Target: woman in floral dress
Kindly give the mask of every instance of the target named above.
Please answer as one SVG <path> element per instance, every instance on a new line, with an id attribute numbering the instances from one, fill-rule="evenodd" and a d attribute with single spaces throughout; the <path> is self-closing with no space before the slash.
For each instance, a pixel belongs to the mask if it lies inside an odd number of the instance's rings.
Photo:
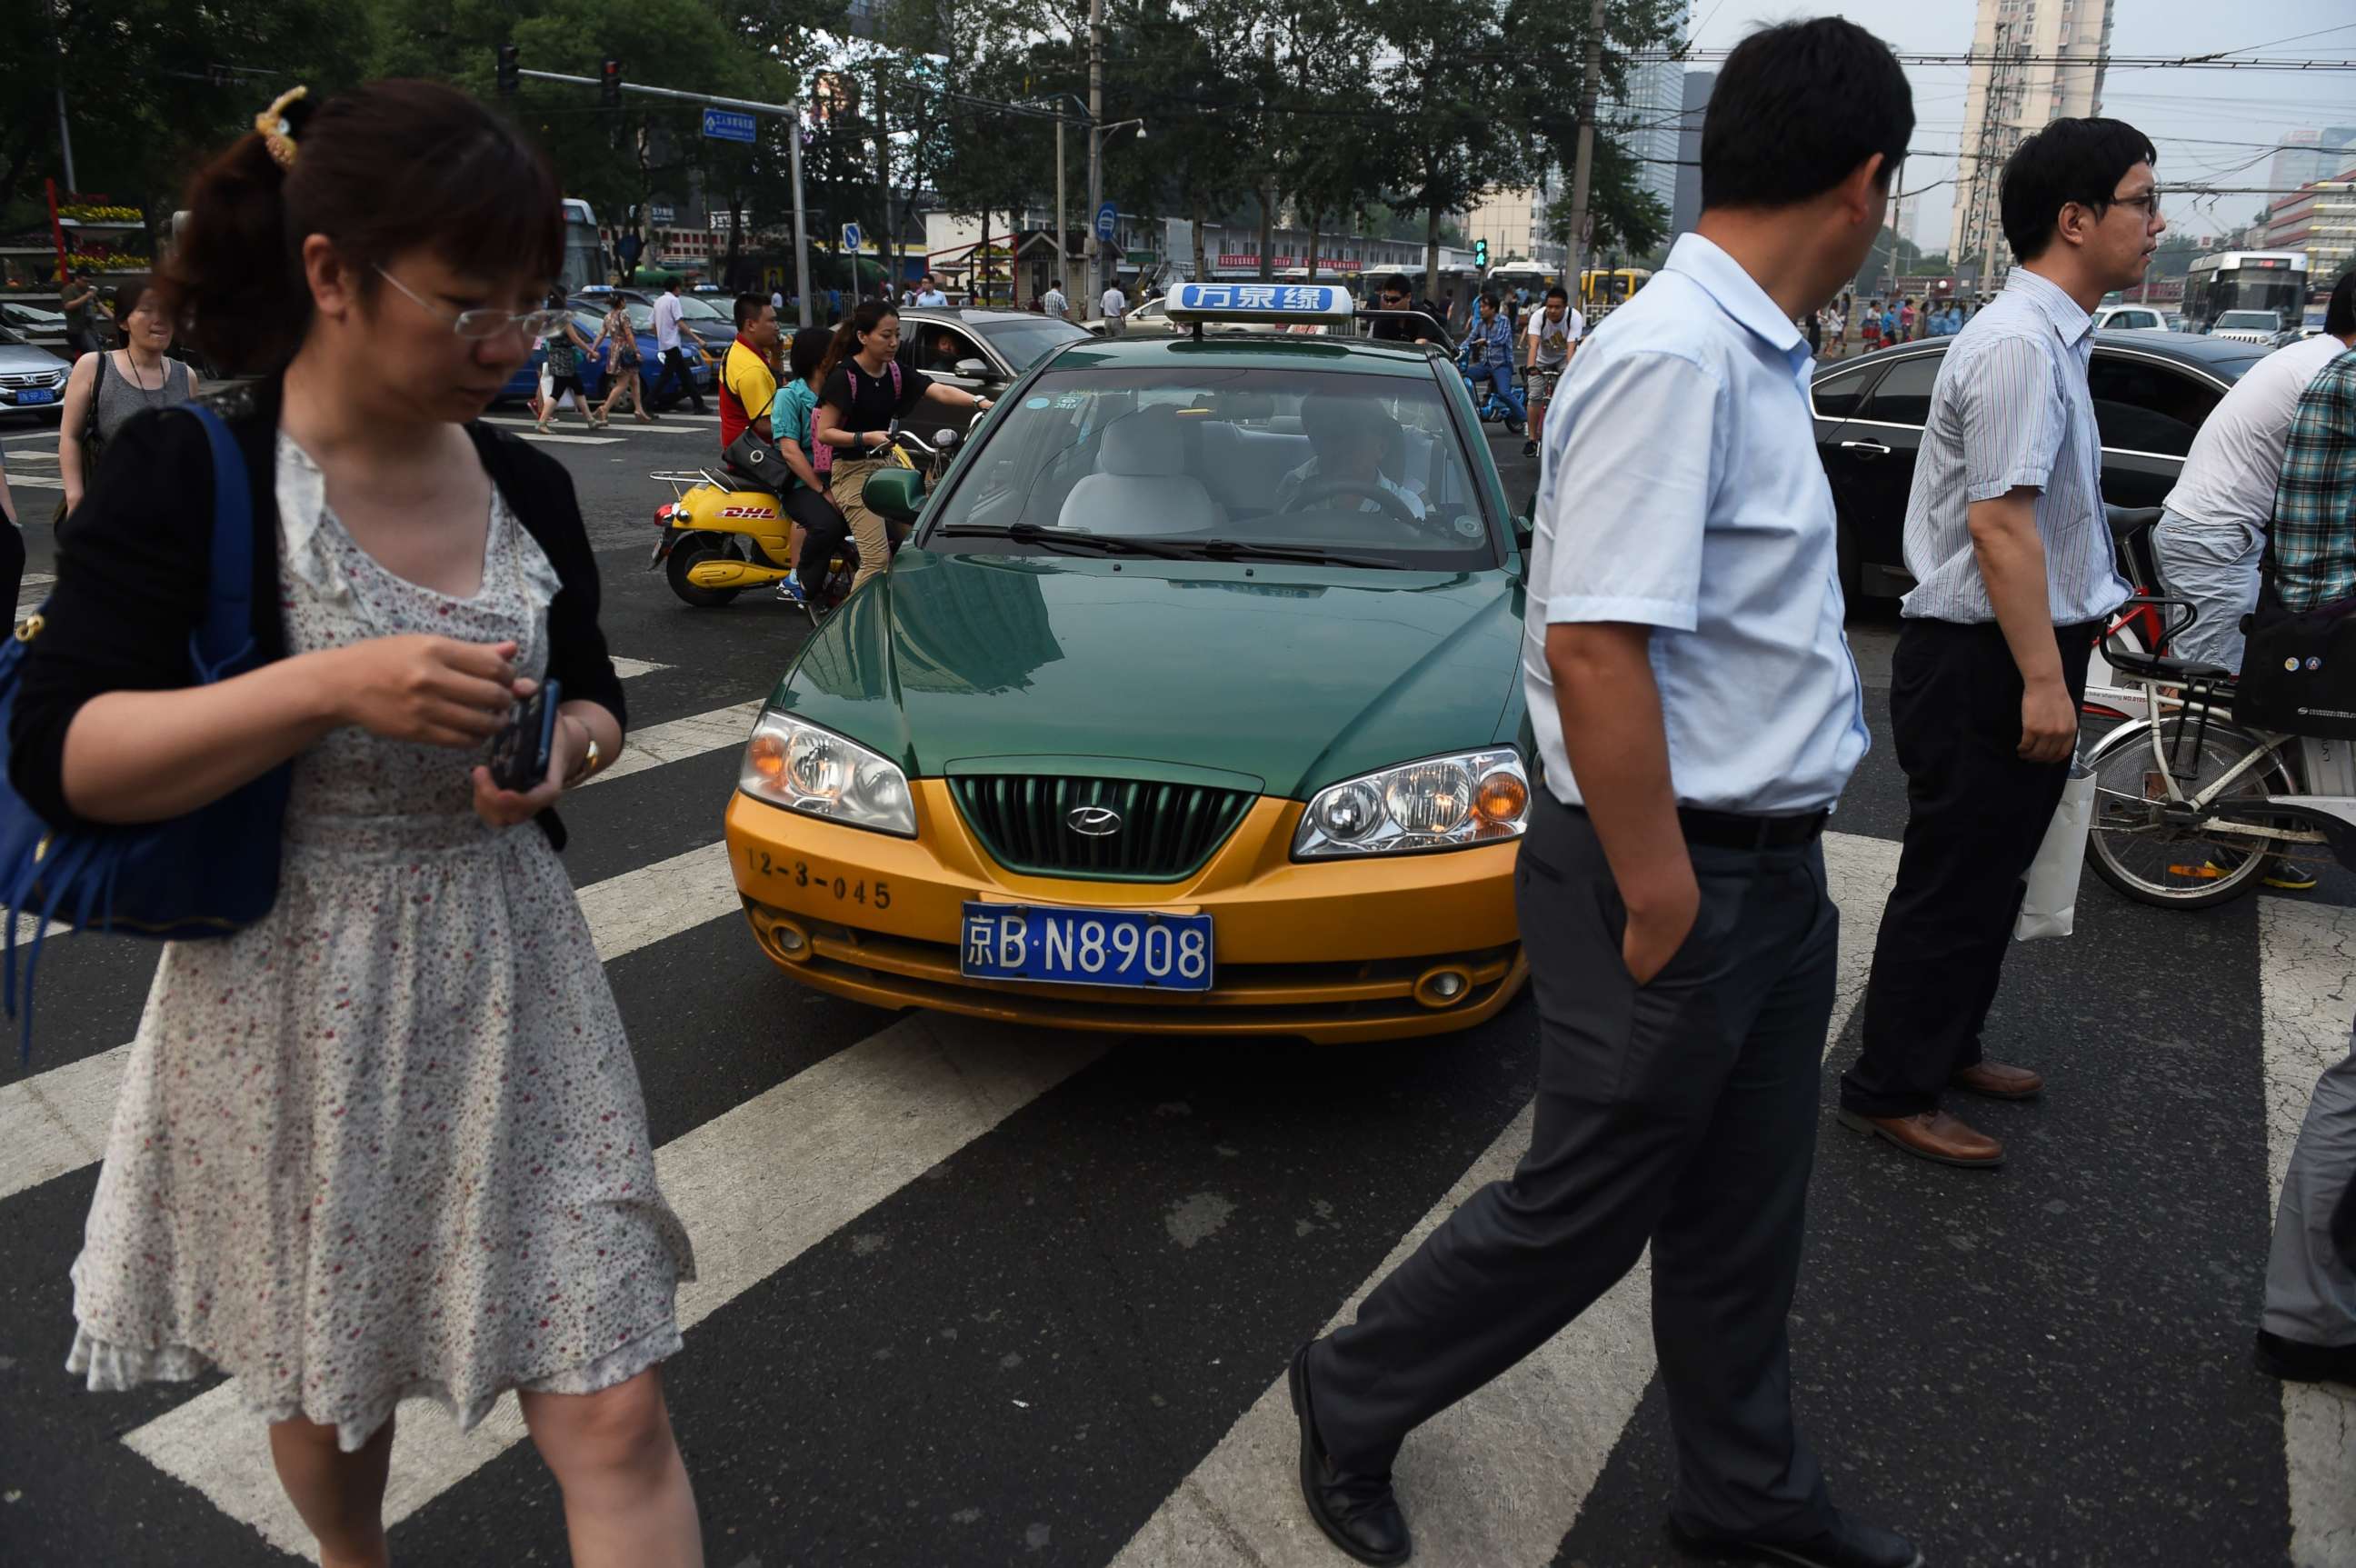
<path id="1" fill-rule="evenodd" d="M 331 1568 L 388 1562 L 381 1509 L 398 1400 L 429 1396 L 471 1426 L 509 1389 L 562 1487 L 576 1564 L 700 1563 L 696 1505 L 663 1402 L 658 1364 L 680 1347 L 674 1287 L 693 1273 L 689 1242 L 658 1189 L 635 1065 L 584 918 L 561 863 L 554 801 L 620 751 L 624 703 L 598 628 L 596 566 L 562 468 L 476 419 L 528 356 L 562 248 L 557 186 L 502 119 L 445 87 L 388 81 L 307 108 L 284 100 L 196 181 L 167 286 L 209 354 L 262 375 L 217 400 L 244 456 L 255 517 L 257 669 L 212 685 L 194 686 L 186 646 L 205 607 L 212 463 L 198 421 L 171 412 L 136 417 L 77 514 L 41 630 L 27 650 L 13 727 L 12 781 L 50 822 L 130 822 L 175 817 L 291 762 L 276 906 L 235 937 L 166 947 L 133 1051 L 79 1261 L 71 1368 L 102 1391 L 223 1369 L 269 1427 L 278 1475 Z M 552 679 L 562 693 L 548 777 L 521 793 L 495 785 L 481 758 L 518 700 Z"/>

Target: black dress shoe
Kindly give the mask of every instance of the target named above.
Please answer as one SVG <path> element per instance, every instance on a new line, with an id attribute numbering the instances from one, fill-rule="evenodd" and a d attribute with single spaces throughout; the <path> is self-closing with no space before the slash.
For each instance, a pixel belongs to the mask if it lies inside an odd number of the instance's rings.
<path id="1" fill-rule="evenodd" d="M 2292 1340 L 2258 1330 L 2254 1359 L 2259 1370 L 2278 1379 L 2295 1381 L 2336 1381 L 2356 1386 L 2356 1346 L 2322 1347 Z"/>
<path id="2" fill-rule="evenodd" d="M 1287 1375 L 1291 1399 L 1301 1429 L 1300 1481 L 1307 1509 L 1323 1532 L 1335 1546 L 1359 1563 L 1385 1568 L 1406 1563 L 1411 1554 L 1412 1541 L 1387 1474 L 1366 1476 L 1340 1471 L 1329 1462 L 1315 1427 L 1307 1379 L 1306 1358 L 1308 1344 L 1293 1359 Z"/>
<path id="3" fill-rule="evenodd" d="M 1692 1535 L 1672 1521 L 1669 1528 L 1673 1537 L 1689 1552 L 1717 1559 L 1795 1564 L 1802 1568 L 1922 1568 L 1923 1558 L 1911 1542 L 1892 1531 L 1837 1514 L 1829 1524 L 1814 1535 L 1795 1540 L 1734 1540 Z"/>

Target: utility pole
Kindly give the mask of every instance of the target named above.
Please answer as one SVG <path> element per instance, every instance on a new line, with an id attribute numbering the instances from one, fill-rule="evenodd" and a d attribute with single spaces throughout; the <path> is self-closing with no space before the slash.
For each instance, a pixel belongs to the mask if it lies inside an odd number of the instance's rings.
<path id="1" fill-rule="evenodd" d="M 57 27 L 57 3 L 53 0 L 47 9 L 51 29 L 58 67 L 55 95 L 66 185 L 70 192 L 79 192 L 80 187 L 76 171 L 68 115 L 65 82 L 66 55 Z"/>
<path id="2" fill-rule="evenodd" d="M 798 326 L 805 328 L 813 325 L 813 305 L 809 285 L 809 254 L 803 199 L 802 145 L 803 128 L 798 111 L 788 121 L 790 177 L 794 194 L 793 224 Z"/>
<path id="3" fill-rule="evenodd" d="M 1101 297 L 1104 286 L 1101 281 L 1102 246 L 1095 232 L 1096 215 L 1102 204 L 1102 156 L 1103 0 L 1090 0 L 1089 22 L 1088 160 L 1087 250 L 1088 303 L 1092 308 Z"/>
<path id="4" fill-rule="evenodd" d="M 1606 0 L 1592 0 L 1589 20 L 1573 177 L 1572 210 L 1565 279 L 1575 299 L 1583 295 L 1582 280 L 1587 233 L 1590 223 L 1594 125 L 1598 106 L 1601 49 L 1606 22 Z"/>
<path id="5" fill-rule="evenodd" d="M 1065 122 L 1060 111 L 1055 122 L 1055 244 L 1056 281 L 1065 280 L 1066 269 L 1066 185 Z"/>

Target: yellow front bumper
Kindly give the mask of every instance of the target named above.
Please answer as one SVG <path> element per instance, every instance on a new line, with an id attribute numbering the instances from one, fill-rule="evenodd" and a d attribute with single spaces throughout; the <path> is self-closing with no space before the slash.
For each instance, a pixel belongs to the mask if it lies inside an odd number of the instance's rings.
<path id="1" fill-rule="evenodd" d="M 1199 872 L 1181 882 L 1143 884 L 1020 875 L 994 865 L 957 810 L 942 779 L 911 781 L 919 834 L 914 841 L 824 822 L 735 794 L 724 818 L 734 877 L 754 931 L 769 955 L 797 979 L 825 991 L 885 1007 L 922 1006 L 1040 1026 L 1182 1035 L 1290 1035 L 1329 1043 L 1459 1031 L 1495 1015 L 1526 981 L 1512 895 L 1515 842 L 1445 853 L 1299 864 L 1289 854 L 1301 803 L 1263 797 Z M 1214 916 L 1215 988 L 1200 994 L 963 978 L 958 958 L 966 900 L 1205 913 Z"/>

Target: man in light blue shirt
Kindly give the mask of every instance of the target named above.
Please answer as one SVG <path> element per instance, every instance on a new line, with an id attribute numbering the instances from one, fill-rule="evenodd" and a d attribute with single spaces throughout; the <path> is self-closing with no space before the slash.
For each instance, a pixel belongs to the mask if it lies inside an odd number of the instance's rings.
<path id="1" fill-rule="evenodd" d="M 2091 649 L 2104 620 L 2131 591 L 2118 574 L 2101 491 L 2101 441 L 2088 381 L 2094 309 L 2106 292 L 2139 283 L 2164 229 L 2149 139 L 2115 119 L 2060 119 L 2026 139 L 2007 162 L 1998 188 L 2002 224 L 2019 265 L 1944 354 L 1921 440 L 1904 524 L 1904 559 L 1918 585 L 1903 600 L 1904 627 L 1893 656 L 1891 724 L 1911 807 L 1897 879 L 1880 926 L 1863 1015 L 1864 1050 L 1842 1080 L 1839 1120 L 1931 1162 L 1983 1169 L 2002 1164 L 2003 1146 L 1940 1107 L 1946 1089 L 2017 1101 L 2040 1092 L 2042 1078 L 2029 1069 L 1984 1058 L 1981 1040 L 2029 872 L 2063 791 L 2075 743 Z"/>
<path id="2" fill-rule="evenodd" d="M 1605 319 L 1571 363 L 1546 427 L 1526 619 L 1525 681 L 1542 773 L 1516 871 L 1517 911 L 1540 1016 L 1538 1084 L 1530 1150 L 1511 1178 L 1478 1191 L 1365 1299 L 1354 1325 L 1302 1348 L 1290 1370 L 1304 1503 L 1327 1539 L 1362 1563 L 1398 1564 L 1411 1548 L 1389 1473 L 1408 1431 L 1514 1365 L 1578 1316 L 1652 1248 L 1654 1334 L 1677 1455 L 1671 1528 L 1692 1550 L 1826 1568 L 1914 1568 L 1922 1559 L 1902 1537 L 1841 1514 L 1791 1419 L 1787 1318 L 1800 1259 L 1837 940 L 1819 839 L 1827 813 L 1868 745 L 1856 672 L 1843 639 L 1833 500 L 1815 448 L 1806 388 L 1812 362 L 1794 319 L 1821 307 L 1864 263 L 1915 122 L 1904 75 L 1886 47 L 1850 22 L 1829 18 L 1772 27 L 1743 41 L 1722 65 L 1703 126 L 1701 219 L 1644 290 Z"/>

